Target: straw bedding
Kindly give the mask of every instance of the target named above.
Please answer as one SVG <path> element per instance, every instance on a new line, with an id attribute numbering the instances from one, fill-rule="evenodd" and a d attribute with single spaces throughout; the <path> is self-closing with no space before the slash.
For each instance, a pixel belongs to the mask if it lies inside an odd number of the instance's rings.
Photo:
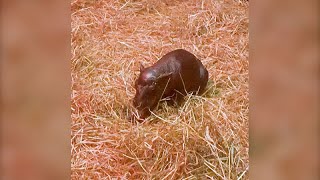
<path id="1" fill-rule="evenodd" d="M 249 40 L 248 27 L 248 1 L 232 0 L 171 0 L 107 0 L 103 1 L 85 0 L 72 0 L 71 5 L 72 10 L 71 69 L 72 82 L 71 107 L 71 156 L 71 179 L 236 179 L 248 179 L 249 162 L 248 117 L 249 110 L 248 73 Z M 183 104 L 179 107 L 168 106 L 164 101 L 144 123 L 135 124 L 128 121 L 127 117 L 130 113 L 131 100 L 135 93 L 133 84 L 139 73 L 139 63 L 142 62 L 146 65 L 151 65 L 168 52 L 180 48 L 186 49 L 196 55 L 209 71 L 209 81 L 204 96 L 186 96 Z"/>

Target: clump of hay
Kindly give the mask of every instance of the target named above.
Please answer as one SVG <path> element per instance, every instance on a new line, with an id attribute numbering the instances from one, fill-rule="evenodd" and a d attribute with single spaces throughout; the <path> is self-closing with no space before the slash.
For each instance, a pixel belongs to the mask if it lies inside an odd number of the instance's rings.
<path id="1" fill-rule="evenodd" d="M 72 98 L 72 116 L 71 129 L 72 159 L 71 166 L 73 179 L 83 178 L 88 179 L 116 178 L 137 179 L 175 179 L 179 178 L 196 179 L 206 177 L 214 179 L 248 179 L 249 156 L 248 125 L 249 98 L 248 93 L 248 2 L 236 0 L 215 1 L 211 0 L 196 1 L 192 0 L 168 1 L 140 0 L 91 1 L 87 0 L 73 0 L 72 5 Z M 133 86 L 133 82 L 137 76 L 140 62 L 150 65 L 157 61 L 163 54 L 178 48 L 183 48 L 195 54 L 203 63 L 209 71 L 209 81 L 205 94 L 201 96 L 186 95 L 184 104 L 178 107 L 169 106 L 165 103 L 161 103 L 159 108 L 142 124 L 134 124 L 129 122 L 127 118 L 130 113 L 130 104 L 135 92 Z"/>

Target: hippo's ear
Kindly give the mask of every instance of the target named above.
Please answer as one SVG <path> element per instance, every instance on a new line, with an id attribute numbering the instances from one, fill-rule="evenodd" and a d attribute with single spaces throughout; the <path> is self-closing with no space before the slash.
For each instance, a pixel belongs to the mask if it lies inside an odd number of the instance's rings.
<path id="1" fill-rule="evenodd" d="M 140 62 L 140 72 L 142 72 L 145 68 L 142 62 Z"/>
<path id="2" fill-rule="evenodd" d="M 159 82 L 167 81 L 170 77 L 171 79 L 172 73 L 173 72 L 169 73 L 163 74 L 158 77 L 157 77 L 156 81 Z"/>

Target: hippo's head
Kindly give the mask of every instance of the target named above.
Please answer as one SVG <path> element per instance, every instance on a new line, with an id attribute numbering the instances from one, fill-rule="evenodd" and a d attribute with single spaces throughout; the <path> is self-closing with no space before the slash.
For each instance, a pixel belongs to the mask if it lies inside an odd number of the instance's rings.
<path id="1" fill-rule="evenodd" d="M 143 119 L 147 117 L 151 114 L 150 110 L 153 110 L 157 105 L 163 94 L 167 84 L 170 79 L 171 75 L 171 73 L 163 74 L 159 74 L 157 70 L 154 67 L 144 68 L 142 64 L 140 66 L 140 74 L 138 78 L 135 82 L 136 95 L 135 96 L 133 100 L 133 104 L 135 108 L 137 108 L 140 118 Z"/>

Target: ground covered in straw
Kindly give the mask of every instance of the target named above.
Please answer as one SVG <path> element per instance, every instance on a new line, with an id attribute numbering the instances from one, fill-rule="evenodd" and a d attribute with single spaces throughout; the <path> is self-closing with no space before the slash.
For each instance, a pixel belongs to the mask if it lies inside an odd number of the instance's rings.
<path id="1" fill-rule="evenodd" d="M 199 179 L 248 179 L 249 162 L 248 119 L 249 107 L 248 84 L 248 38 L 248 1 L 232 0 L 171 0 L 107 0 L 103 1 L 87 0 L 73 0 L 71 4 L 72 12 L 72 63 L 72 84 L 71 105 L 72 111 L 71 134 L 71 159 L 72 179 Z M 197 56 L 209 71 L 209 82 L 204 96 L 186 96 L 185 101 L 180 107 L 169 106 L 165 103 L 161 103 L 159 108 L 143 124 L 133 124 L 127 120 L 130 110 L 131 100 L 135 93 L 133 83 L 138 74 L 139 64 L 151 65 L 166 53 L 177 48 L 184 48 Z"/>

